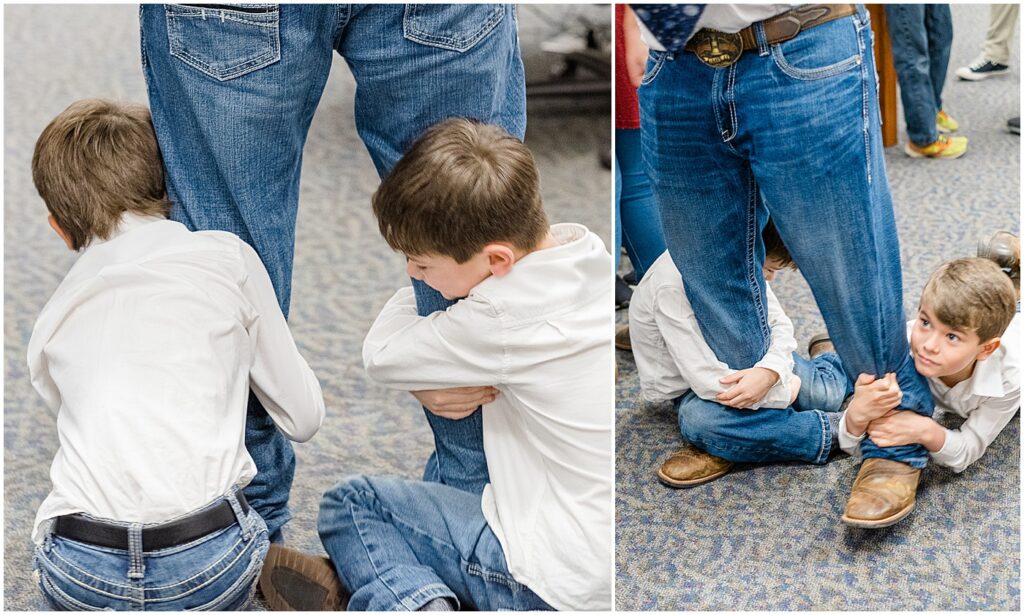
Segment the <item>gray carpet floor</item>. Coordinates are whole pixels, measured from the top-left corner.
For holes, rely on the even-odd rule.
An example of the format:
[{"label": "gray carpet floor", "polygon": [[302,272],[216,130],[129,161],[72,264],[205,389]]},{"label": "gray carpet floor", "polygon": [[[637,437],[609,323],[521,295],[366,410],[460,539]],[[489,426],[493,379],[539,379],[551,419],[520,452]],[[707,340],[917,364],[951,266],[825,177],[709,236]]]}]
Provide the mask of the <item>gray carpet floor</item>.
[{"label": "gray carpet floor", "polygon": [[[1020,422],[1016,417],[979,461],[960,475],[932,466],[924,472],[917,508],[911,517],[892,528],[871,532],[846,528],[838,520],[858,468],[851,458],[840,454],[824,467],[798,464],[743,467],[699,489],[674,491],[661,486],[654,478],[655,468],[682,443],[671,406],[642,403],[632,356],[619,350],[617,420],[617,607],[621,610],[1019,610]],[[955,161],[910,160],[901,150],[906,138],[900,110],[900,145],[886,151],[888,174],[894,196],[903,267],[905,310],[912,315],[927,277],[942,261],[974,254],[978,235],[1000,228],[1020,229],[1020,139],[1005,132],[1005,120],[1020,113],[1019,59],[1014,51],[1012,75],[976,83],[959,82],[952,72],[977,56],[987,25],[987,5],[953,7],[955,37],[944,104],[971,140],[966,157]],[[795,325],[800,348],[825,326],[800,273],[780,273],[773,288]]]},{"label": "gray carpet floor", "polygon": [[[379,309],[397,288],[408,284],[402,257],[390,250],[378,235],[369,200],[379,181],[354,128],[352,103],[354,84],[343,61],[337,58],[306,145],[301,191],[290,324],[298,346],[321,380],[328,410],[323,429],[311,442],[296,446],[298,465],[291,503],[294,518],[286,528],[288,543],[306,551],[322,552],[314,527],[320,495],[344,476],[360,473],[418,477],[432,446],[430,429],[411,395],[390,392],[366,379],[361,362],[361,340]],[[46,226],[46,210],[31,184],[30,162],[34,141],[47,122],[75,99],[94,97],[146,101],[140,64],[136,5],[104,6],[5,6],[4,366],[4,609],[9,610],[45,610],[46,604],[30,577],[30,529],[35,512],[50,488],[48,469],[57,444],[55,422],[29,385],[25,360],[26,347],[36,316],[75,259]],[[610,103],[605,97],[594,101],[543,100],[530,102],[527,138],[540,166],[545,201],[552,221],[578,221],[595,231],[611,245],[610,173],[598,164],[598,152],[609,143]],[[557,61],[538,50],[538,43],[558,33],[562,23],[602,23],[608,32],[608,7],[522,7],[519,24],[528,79],[544,79]]]}]

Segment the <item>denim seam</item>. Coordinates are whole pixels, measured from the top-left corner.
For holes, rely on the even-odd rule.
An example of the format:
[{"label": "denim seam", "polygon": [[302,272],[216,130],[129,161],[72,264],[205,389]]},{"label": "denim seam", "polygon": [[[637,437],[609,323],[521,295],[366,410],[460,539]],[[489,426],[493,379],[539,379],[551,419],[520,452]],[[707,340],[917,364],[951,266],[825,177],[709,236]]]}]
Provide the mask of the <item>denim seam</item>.
[{"label": "denim seam", "polygon": [[484,568],[481,564],[466,562],[466,569],[468,573],[478,576],[487,581],[501,584],[514,591],[521,591],[527,587],[510,576]]},{"label": "denim seam", "polygon": [[666,51],[658,54],[655,59],[655,63],[648,72],[642,76],[640,87],[650,84],[657,76],[660,72],[666,61],[668,54]]},{"label": "denim seam", "polygon": [[828,66],[814,69],[799,69],[789,64],[782,55],[781,46],[777,44],[773,48],[772,55],[781,71],[792,78],[805,81],[814,81],[840,75],[857,65],[863,64],[862,57],[860,53],[844,60]]},{"label": "denim seam", "polygon": [[[64,570],[54,567],[54,571],[55,575],[41,566],[40,569],[46,575],[49,580],[51,576],[59,576],[71,583],[89,591],[108,597],[116,599],[128,600],[132,599],[132,593],[135,588],[135,585],[116,585],[126,590],[124,594],[113,593],[89,584]],[[95,579],[104,585],[115,585],[114,583],[109,583],[104,579],[98,579],[90,575],[90,577]]]},{"label": "denim seam", "polygon": [[269,65],[280,59],[279,47],[231,68],[228,72],[216,73],[211,65],[182,50],[171,51],[171,55],[178,58],[187,64],[199,70],[204,74],[221,81],[227,80],[239,77]]},{"label": "denim seam", "polygon": [[822,436],[818,454],[815,461],[816,464],[822,464],[826,460],[831,448],[831,433],[827,418],[821,410],[813,410],[817,414],[822,427]]},{"label": "denim seam", "polygon": [[[241,540],[237,540],[232,546],[226,549],[217,561],[212,563],[201,571],[188,578],[178,582],[162,586],[157,586],[148,588],[154,590],[167,590],[194,581],[216,567],[229,558],[233,556],[236,561],[238,557],[235,551],[242,542]],[[246,551],[243,548],[242,552]]]},{"label": "denim seam", "polygon": [[[102,609],[85,604],[72,597],[56,586],[49,577],[49,574],[44,570],[40,568],[40,579],[42,588],[49,589],[48,596],[59,604],[70,610],[98,611]],[[118,596],[114,598],[123,599],[125,597]],[[93,588],[85,588],[90,590]]]},{"label": "denim seam", "polygon": [[[171,596],[162,596],[158,598],[149,599],[148,602],[165,602],[179,599],[194,593],[209,585],[227,572],[232,569],[233,565],[241,559],[245,554],[249,552],[249,549],[242,549],[227,566],[225,566],[215,574],[194,587],[187,590]],[[208,567],[204,572],[208,571],[213,567]],[[249,542],[251,546],[255,542]]]},{"label": "denim seam", "polygon": [[63,570],[55,565],[54,567],[59,571],[70,578],[72,573],[81,575],[88,578],[111,586],[128,590],[132,588],[132,584],[125,584],[119,583],[106,579],[95,576],[77,566],[73,563],[62,556],[57,552],[53,550],[53,555],[62,561],[66,566],[73,570]]},{"label": "denim seam", "polygon": [[746,247],[747,277],[752,295],[752,301],[756,310],[759,324],[761,328],[762,338],[762,345],[759,350],[762,356],[766,353],[770,345],[771,332],[768,323],[765,305],[761,300],[761,294],[757,276],[758,268],[754,260],[754,250],[757,239],[757,218],[756,214],[758,191],[752,169],[748,169],[748,187],[749,193],[747,213],[747,227],[746,231],[747,243]]},{"label": "denim seam", "polygon": [[458,39],[454,36],[449,36],[433,34],[417,28],[411,21],[417,17],[419,10],[416,5],[407,5],[405,9],[406,13],[403,19],[403,36],[408,40],[415,42],[438,47],[461,53],[470,50],[486,37],[505,18],[505,10],[504,6],[493,11],[486,21],[473,33]]},{"label": "denim seam", "polygon": [[[219,610],[218,607],[237,598],[236,594],[239,588],[253,581],[254,578],[258,576],[263,563],[264,559],[251,557],[248,565],[246,569],[230,587],[211,601],[189,610]],[[164,600],[151,600],[151,602],[158,602]],[[256,587],[254,582],[251,589]],[[230,570],[229,566],[226,570]]]},{"label": "denim seam", "polygon": [[360,544],[363,548],[365,557],[370,564],[373,570],[374,576],[382,581],[382,585],[392,594],[395,602],[400,603],[403,601],[390,585],[383,581],[379,568],[364,538],[365,531],[361,528],[356,509],[356,505],[351,496],[356,495],[363,497],[369,496],[376,500],[376,495],[370,491],[354,490],[343,498],[342,503],[348,500],[349,514],[353,520],[359,540]]},{"label": "denim seam", "polygon": [[[869,116],[870,112],[870,107],[869,103],[870,95],[867,69],[868,63],[864,61],[861,65],[862,97],[862,115],[863,133],[865,152],[865,166],[868,186],[872,183],[870,133],[869,126],[870,120]],[[858,27],[857,34],[859,48],[862,57],[866,50],[863,31]]]},{"label": "denim seam", "polygon": [[737,69],[735,63],[727,69],[728,73],[725,100],[730,113],[731,121],[731,134],[727,140],[732,148],[731,142],[736,136],[739,130],[737,113],[736,109],[735,92],[735,88]]},{"label": "denim seam", "polygon": [[449,587],[441,583],[432,583],[423,587],[419,588],[411,594],[399,600],[399,603],[409,611],[414,611],[418,610],[428,602],[438,598],[449,598],[459,602],[457,598]]},{"label": "denim seam", "polygon": [[266,28],[277,28],[279,25],[279,15],[278,10],[268,11],[265,15],[274,17],[265,21],[254,20],[251,18],[243,18],[232,12],[228,9],[197,8],[191,11],[185,11],[177,7],[168,6],[166,16],[182,19],[199,19],[206,21],[211,18],[207,16],[208,13],[213,15],[213,18],[222,21],[229,21]]}]

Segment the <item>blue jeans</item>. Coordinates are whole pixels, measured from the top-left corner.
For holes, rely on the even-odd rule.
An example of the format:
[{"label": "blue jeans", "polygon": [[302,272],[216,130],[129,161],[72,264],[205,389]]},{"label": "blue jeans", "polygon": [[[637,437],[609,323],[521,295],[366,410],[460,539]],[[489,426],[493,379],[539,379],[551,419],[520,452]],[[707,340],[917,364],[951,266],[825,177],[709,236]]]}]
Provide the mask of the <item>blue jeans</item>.
[{"label": "blue jeans", "polygon": [[322,542],[344,584],[352,592],[348,609],[362,611],[416,610],[435,598],[444,598],[458,603],[461,608],[485,611],[514,610],[552,610],[546,603],[509,574],[502,548],[482,515],[480,496],[435,483],[359,476],[344,480],[323,496],[319,518],[319,531]]},{"label": "blue jeans", "polygon": [[48,533],[42,544],[36,547],[33,568],[41,590],[56,610],[243,610],[249,603],[269,545],[265,523],[253,508],[244,516],[232,494],[226,497],[232,503],[240,522],[186,544],[156,551],[146,551],[130,538],[130,551],[124,551],[85,544]]},{"label": "blue jeans", "polygon": [[689,442],[709,453],[733,462],[756,463],[799,461],[821,464],[826,462],[832,449],[833,435],[827,413],[838,411],[851,389],[850,382],[836,353],[822,353],[810,361],[794,354],[794,372],[802,381],[796,402],[787,409],[764,408],[759,410],[737,409],[702,399],[690,390],[675,402],[681,434]]},{"label": "blue jeans", "polygon": [[[736,370],[751,367],[766,353],[770,340],[763,274],[764,249],[761,232],[769,213],[811,289],[836,347],[851,375],[896,373],[904,394],[903,408],[930,416],[934,407],[928,387],[913,367],[906,338],[899,247],[883,156],[870,27],[865,11],[808,29],[786,42],[767,46],[762,27],[756,26],[759,49],[747,51],[731,66],[717,70],[702,63],[694,53],[653,53],[639,91],[644,159],[660,210],[668,249],[687,286],[687,292],[703,334],[718,358]],[[908,461],[926,452],[921,446],[874,450],[873,455]]]},{"label": "blue jeans", "polygon": [[[142,5],[140,12],[142,61],[152,115],[166,170],[166,181],[174,218],[192,229],[218,229],[233,232],[252,245],[268,270],[283,312],[288,315],[302,153],[310,123],[324,88],[335,51],[346,59],[356,80],[355,125],[380,175],[386,174],[408,146],[424,129],[451,116],[464,116],[499,125],[521,139],[525,133],[525,84],[512,5],[248,5],[230,10],[198,6]],[[251,398],[246,433],[247,448],[260,471],[245,493],[268,524],[273,540],[290,517],[287,504],[295,463],[291,444],[279,433],[258,402]],[[474,459],[460,461],[479,476],[483,457],[479,419],[463,427],[430,421],[438,440],[459,439],[467,449],[478,451]],[[435,290],[416,285],[421,315],[448,305]],[[440,468],[459,465],[441,462]]]},{"label": "blue jeans", "polygon": [[616,188],[615,266],[618,271],[620,246],[624,243],[638,280],[642,279],[650,265],[665,251],[665,243],[654,195],[643,167],[640,129],[616,129],[615,160]]},{"label": "blue jeans", "polygon": [[953,36],[952,20],[949,4],[890,4],[885,6],[889,27],[894,63],[898,78],[908,134],[914,145],[925,146],[937,140],[936,114],[942,109],[942,92],[947,73]]}]

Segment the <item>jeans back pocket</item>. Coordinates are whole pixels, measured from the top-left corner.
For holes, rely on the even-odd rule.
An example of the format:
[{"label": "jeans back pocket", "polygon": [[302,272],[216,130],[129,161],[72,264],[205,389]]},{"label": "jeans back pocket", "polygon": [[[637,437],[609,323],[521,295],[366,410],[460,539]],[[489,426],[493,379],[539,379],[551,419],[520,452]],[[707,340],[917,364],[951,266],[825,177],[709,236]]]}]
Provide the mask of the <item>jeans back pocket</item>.
[{"label": "jeans back pocket", "polygon": [[406,39],[414,42],[459,52],[467,51],[484,39],[505,18],[506,6],[498,4],[447,4],[441,5],[407,4],[403,20],[403,34]]},{"label": "jeans back pocket", "polygon": [[279,7],[271,4],[252,4],[230,5],[203,4],[199,5],[169,5],[165,7],[168,39],[171,55],[208,76],[220,81],[233,79],[278,62],[280,58]]}]

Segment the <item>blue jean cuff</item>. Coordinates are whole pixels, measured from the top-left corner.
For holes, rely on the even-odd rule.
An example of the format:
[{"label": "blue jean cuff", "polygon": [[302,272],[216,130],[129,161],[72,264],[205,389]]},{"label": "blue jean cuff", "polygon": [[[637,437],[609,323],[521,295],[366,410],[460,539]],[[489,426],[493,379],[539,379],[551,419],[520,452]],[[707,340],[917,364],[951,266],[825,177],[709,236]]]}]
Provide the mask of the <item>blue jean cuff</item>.
[{"label": "blue jean cuff", "polygon": [[[449,587],[441,583],[432,583],[414,591],[410,594],[399,599],[401,607],[410,611],[416,611],[434,599],[443,598],[451,600],[456,610],[460,610],[460,603],[458,599]],[[396,597],[400,594],[395,592]]]}]

